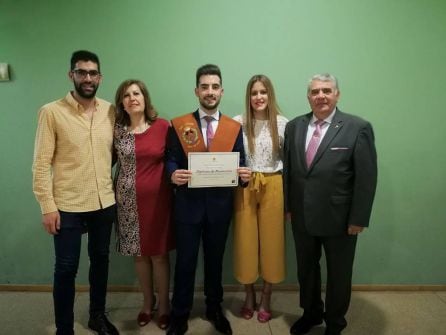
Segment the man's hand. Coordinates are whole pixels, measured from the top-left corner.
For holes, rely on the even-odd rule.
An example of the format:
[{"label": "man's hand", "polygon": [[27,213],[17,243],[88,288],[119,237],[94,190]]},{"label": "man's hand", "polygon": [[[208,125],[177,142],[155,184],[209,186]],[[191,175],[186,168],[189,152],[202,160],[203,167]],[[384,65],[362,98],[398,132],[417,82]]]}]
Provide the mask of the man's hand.
[{"label": "man's hand", "polygon": [[44,228],[48,233],[53,235],[57,234],[59,229],[60,229],[60,215],[58,211],[54,211],[54,212],[47,213],[42,215],[42,223],[44,227]]},{"label": "man's hand", "polygon": [[349,225],[348,228],[348,234],[351,235],[357,235],[363,231],[364,229],[364,227],[360,226],[353,225]]},{"label": "man's hand", "polygon": [[171,178],[172,183],[176,184],[177,185],[182,185],[188,182],[190,179],[192,175],[192,172],[189,170],[177,169],[179,170],[176,170],[172,173]]},{"label": "man's hand", "polygon": [[249,182],[251,175],[251,169],[247,167],[239,167],[237,170],[239,176],[243,183]]}]

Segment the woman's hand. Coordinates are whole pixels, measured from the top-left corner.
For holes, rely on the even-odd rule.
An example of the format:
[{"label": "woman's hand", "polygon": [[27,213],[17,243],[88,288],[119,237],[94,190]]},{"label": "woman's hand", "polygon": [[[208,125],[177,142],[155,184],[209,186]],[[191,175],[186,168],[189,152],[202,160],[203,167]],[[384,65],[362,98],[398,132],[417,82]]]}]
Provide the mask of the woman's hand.
[{"label": "woman's hand", "polygon": [[238,174],[243,183],[249,182],[251,175],[251,169],[247,167],[239,167],[237,170]]}]

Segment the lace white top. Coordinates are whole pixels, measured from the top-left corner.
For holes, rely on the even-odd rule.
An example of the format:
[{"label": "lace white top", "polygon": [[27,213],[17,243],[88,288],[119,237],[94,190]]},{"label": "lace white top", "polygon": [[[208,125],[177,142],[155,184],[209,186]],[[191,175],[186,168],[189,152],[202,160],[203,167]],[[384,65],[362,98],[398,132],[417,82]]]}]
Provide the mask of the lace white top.
[{"label": "lace white top", "polygon": [[284,134],[286,123],[289,121],[284,116],[280,115],[277,116],[277,120],[280,148],[278,157],[273,157],[272,142],[268,124],[268,120],[255,120],[254,132],[255,138],[254,144],[256,153],[252,154],[249,152],[248,143],[245,125],[246,121],[244,115],[236,115],[233,119],[241,123],[243,131],[243,139],[246,158],[246,165],[251,168],[253,172],[273,173],[283,170],[283,164],[282,160],[283,154]]}]

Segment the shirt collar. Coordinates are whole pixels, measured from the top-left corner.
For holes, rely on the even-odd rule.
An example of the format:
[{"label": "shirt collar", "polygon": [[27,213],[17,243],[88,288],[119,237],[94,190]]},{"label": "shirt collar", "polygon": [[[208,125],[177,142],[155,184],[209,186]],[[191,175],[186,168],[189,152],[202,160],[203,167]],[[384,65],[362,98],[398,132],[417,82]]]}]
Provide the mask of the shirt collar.
[{"label": "shirt collar", "polygon": [[214,119],[218,121],[220,117],[220,113],[218,109],[214,114],[210,115],[206,113],[200,108],[198,110],[199,114],[199,116],[200,120],[204,118],[204,117],[209,115],[210,116],[214,118]]},{"label": "shirt collar", "polygon": [[[65,98],[68,104],[72,106],[77,112],[82,112],[84,111],[84,107],[75,99],[74,100],[73,94],[72,96],[73,91],[69,91]],[[94,103],[96,107],[97,107],[99,103],[98,102],[96,98],[94,98]]]},{"label": "shirt collar", "polygon": [[[328,117],[323,120],[323,121],[329,125],[331,124],[334,117],[335,113],[337,109],[336,106],[333,111],[330,113]],[[313,125],[318,120],[313,113],[312,115],[311,122],[309,122]]]}]

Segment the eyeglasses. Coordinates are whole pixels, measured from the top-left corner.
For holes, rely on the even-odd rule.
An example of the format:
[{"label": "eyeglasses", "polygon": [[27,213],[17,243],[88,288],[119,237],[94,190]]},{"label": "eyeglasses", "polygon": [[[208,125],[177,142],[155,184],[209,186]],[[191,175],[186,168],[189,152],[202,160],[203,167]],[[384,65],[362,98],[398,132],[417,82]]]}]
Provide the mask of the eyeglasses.
[{"label": "eyeglasses", "polygon": [[89,70],[89,71],[81,69],[75,69],[71,71],[74,73],[83,79],[84,79],[89,75],[91,79],[95,80],[99,78],[101,75],[101,73],[99,71],[95,70]]}]

